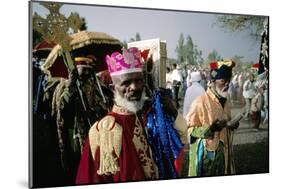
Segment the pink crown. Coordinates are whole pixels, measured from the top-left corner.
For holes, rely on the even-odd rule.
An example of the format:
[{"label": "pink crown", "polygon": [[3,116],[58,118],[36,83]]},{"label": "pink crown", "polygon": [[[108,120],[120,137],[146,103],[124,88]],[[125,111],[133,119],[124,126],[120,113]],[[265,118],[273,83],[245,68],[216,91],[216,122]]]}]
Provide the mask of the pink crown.
[{"label": "pink crown", "polygon": [[118,52],[114,52],[111,56],[107,55],[106,57],[106,61],[108,68],[108,70],[111,76],[118,75],[120,75],[128,73],[138,72],[142,72],[142,68],[143,64],[142,62],[141,51],[139,51],[136,47],[132,47],[128,49],[129,50],[123,49],[123,54],[122,54]]}]

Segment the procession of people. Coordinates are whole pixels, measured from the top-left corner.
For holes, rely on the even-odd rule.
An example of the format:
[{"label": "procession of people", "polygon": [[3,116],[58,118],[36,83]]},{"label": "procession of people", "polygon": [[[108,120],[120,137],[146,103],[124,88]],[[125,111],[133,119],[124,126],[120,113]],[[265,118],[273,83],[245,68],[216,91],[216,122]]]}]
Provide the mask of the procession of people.
[{"label": "procession of people", "polygon": [[[62,31],[56,30],[60,35],[55,43],[42,42],[34,47],[32,61],[33,82],[32,91],[33,124],[32,128],[33,174],[35,186],[59,186],[167,179],[213,176],[232,175],[236,174],[235,153],[233,139],[242,121],[248,121],[250,128],[257,132],[261,131],[261,126],[268,123],[268,94],[269,90],[268,75],[268,65],[256,70],[251,68],[243,69],[236,69],[238,63],[231,59],[213,59],[200,64],[196,63],[190,64],[178,61],[171,64],[166,63],[166,43],[159,40],[149,48],[147,43],[144,48],[133,43],[125,45],[115,38],[105,33],[92,31],[79,31],[69,36]],[[236,115],[232,114],[232,110],[238,107],[239,111]],[[263,62],[258,63],[263,67]]]},{"label": "procession of people", "polygon": [[[45,96],[35,102],[34,117],[53,127],[49,132],[50,138],[58,142],[52,141],[53,155],[57,160],[49,163],[57,163],[48,169],[61,170],[55,173],[60,175],[61,181],[54,180],[54,184],[66,185],[147,180],[164,179],[184,177],[226,175],[235,174],[234,157],[232,143],[234,132],[239,126],[240,119],[252,119],[253,127],[258,130],[266,117],[262,117],[262,112],[266,112],[268,106],[265,102],[266,96],[265,92],[268,88],[265,72],[261,78],[254,82],[254,74],[248,74],[249,80],[243,81],[242,77],[243,73],[233,75],[232,70],[236,63],[232,60],[226,60],[210,62],[208,71],[194,67],[183,74],[183,69],[188,68],[176,64],[172,65],[173,71],[167,64],[166,87],[155,89],[151,95],[147,95],[143,69],[145,60],[138,48],[134,48],[124,49],[106,55],[107,77],[104,72],[97,74],[94,69],[97,62],[95,56],[82,56],[73,58],[77,69],[69,73],[68,78],[60,78],[59,80],[45,79],[44,85],[41,90],[34,90],[36,96]],[[232,123],[231,108],[235,102],[245,102],[243,117]],[[181,171],[185,165],[188,173],[184,175]],[[37,79],[36,87],[43,81]],[[184,96],[179,94],[185,87]],[[165,135],[170,137],[164,139],[160,137]],[[187,163],[183,163],[183,159],[188,159]],[[87,105],[87,112],[82,105]],[[76,85],[79,80],[80,88]],[[157,101],[161,105],[156,107]],[[45,76],[43,73],[37,77]],[[183,152],[187,149],[188,153]]]}]

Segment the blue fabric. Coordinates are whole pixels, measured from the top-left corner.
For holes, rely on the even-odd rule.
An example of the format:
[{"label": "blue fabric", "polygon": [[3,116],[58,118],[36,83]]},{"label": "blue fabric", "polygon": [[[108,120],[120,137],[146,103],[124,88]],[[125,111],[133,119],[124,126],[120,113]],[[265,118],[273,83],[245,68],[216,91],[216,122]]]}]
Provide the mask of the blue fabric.
[{"label": "blue fabric", "polygon": [[213,151],[207,151],[207,158],[210,160],[214,160],[215,156],[215,152]]},{"label": "blue fabric", "polygon": [[159,179],[168,178],[176,178],[177,176],[174,165],[174,161],[177,157],[183,145],[180,140],[173,126],[175,118],[167,114],[163,109],[160,99],[161,95],[168,95],[170,98],[172,94],[167,91],[164,93],[160,93],[160,91],[156,90],[153,95],[152,104],[152,110],[148,113],[147,117],[147,121],[148,141],[152,149],[153,153],[153,157],[158,167],[159,171]]},{"label": "blue fabric", "polygon": [[202,172],[203,161],[204,149],[204,145],[203,140],[201,140],[198,145],[197,156],[197,175],[200,176]]},{"label": "blue fabric", "polygon": [[[202,175],[203,164],[204,156],[204,145],[203,140],[201,140],[198,145],[197,156],[197,175],[200,176]],[[214,160],[215,156],[215,152],[213,151],[207,151],[206,149],[207,153],[207,158],[210,160]]]}]

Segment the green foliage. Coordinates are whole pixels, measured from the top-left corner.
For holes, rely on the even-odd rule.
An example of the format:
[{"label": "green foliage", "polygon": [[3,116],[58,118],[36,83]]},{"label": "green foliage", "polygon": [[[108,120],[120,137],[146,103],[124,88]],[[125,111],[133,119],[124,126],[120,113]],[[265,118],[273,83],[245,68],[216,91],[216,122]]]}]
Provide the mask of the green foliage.
[{"label": "green foliage", "polygon": [[222,59],[222,58],[217,51],[217,50],[214,49],[214,50],[209,53],[205,62],[208,64],[213,61],[218,61]]},{"label": "green foliage", "polygon": [[179,38],[177,47],[176,47],[175,51],[177,54],[177,60],[181,63],[183,63],[184,62],[186,57],[185,54],[185,44],[184,44],[185,42],[183,33],[181,33]]},{"label": "green foliage", "polygon": [[33,30],[32,39],[32,44],[33,48],[34,46],[44,40],[43,39],[43,38],[41,34],[35,30],[33,28],[32,32]]},{"label": "green foliage", "polygon": [[[69,25],[77,25],[80,31],[87,30],[87,27],[85,18],[81,17],[80,17],[79,13],[75,12],[72,12],[69,17],[69,21],[70,21]],[[74,31],[75,33],[79,31]]]},{"label": "green foliage", "polygon": [[260,35],[263,29],[263,24],[265,17],[259,16],[241,15],[243,16],[233,15],[223,15],[219,16],[216,16],[216,22],[215,24],[222,28],[223,28],[227,31],[234,32],[247,30],[250,31],[250,36],[254,37],[255,40],[260,40]]},{"label": "green foliage", "polygon": [[125,40],[122,42],[122,46],[127,49],[128,47],[127,41]]},{"label": "green foliage", "polygon": [[202,56],[202,50],[199,50],[197,46],[195,44],[194,49],[194,57],[197,63],[197,64],[202,65],[204,62],[204,60]]},{"label": "green foliage", "polygon": [[202,57],[202,51],[198,49],[197,45],[194,44],[191,36],[189,35],[187,36],[186,41],[185,43],[185,41],[183,33],[181,33],[179,38],[177,47],[176,47],[175,51],[177,54],[177,59],[179,63],[184,64],[194,65],[203,63],[204,61]]},{"label": "green foliage", "polygon": [[234,68],[233,67],[233,72],[237,72],[235,71],[241,72],[243,69],[243,65],[245,65],[243,59],[244,57],[243,56],[239,56],[235,55],[235,56],[231,58],[236,64]]},{"label": "green foliage", "polygon": [[141,37],[139,33],[140,32],[137,32],[135,38],[136,41],[141,41]]},{"label": "green foliage", "polygon": [[178,63],[176,59],[171,58],[167,58],[166,63],[167,66],[172,66],[170,65],[177,64]]},{"label": "green foliage", "polygon": [[186,60],[187,64],[195,65],[193,64],[195,64],[194,55],[194,45],[192,39],[190,35],[188,35],[185,47],[186,55]]},{"label": "green foliage", "polygon": [[88,26],[87,28],[87,24],[86,21],[84,17],[81,18],[82,24],[80,28],[81,31],[86,30],[87,30]]},{"label": "green foliage", "polygon": [[139,32],[137,32],[135,36],[136,37],[131,37],[129,41],[130,42],[141,41],[141,37]]}]

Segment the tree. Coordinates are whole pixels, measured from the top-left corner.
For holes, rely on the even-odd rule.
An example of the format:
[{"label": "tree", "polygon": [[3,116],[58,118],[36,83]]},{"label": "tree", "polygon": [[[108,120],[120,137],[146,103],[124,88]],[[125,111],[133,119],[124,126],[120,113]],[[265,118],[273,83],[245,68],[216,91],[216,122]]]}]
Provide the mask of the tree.
[{"label": "tree", "polygon": [[137,32],[135,36],[136,37],[131,37],[129,41],[130,42],[141,41],[141,37],[139,32]]},{"label": "tree", "polygon": [[250,36],[254,37],[255,40],[259,41],[260,39],[260,35],[263,29],[263,24],[265,17],[259,16],[253,16],[245,15],[241,16],[233,15],[223,15],[221,16],[216,16],[216,24],[220,27],[225,29],[228,31],[232,32],[249,30],[250,32]]},{"label": "tree", "polygon": [[186,44],[185,41],[183,33],[181,33],[179,38],[177,47],[176,47],[175,51],[177,54],[177,58],[178,62],[182,63],[191,64],[189,65],[201,64],[205,61],[204,60],[202,57],[202,51],[198,49],[198,46],[194,44],[191,36],[189,34],[186,39]]},{"label": "tree", "polygon": [[244,63],[244,61],[242,60],[244,57],[245,56],[240,56],[234,55],[236,56],[232,57],[232,59],[236,64],[234,68],[236,70],[241,71],[242,70],[242,66]]},{"label": "tree", "polygon": [[178,40],[178,44],[175,50],[175,51],[177,54],[177,60],[181,63],[182,63],[186,60],[185,51],[184,37],[183,33],[181,33],[179,38]]},{"label": "tree", "polygon": [[192,39],[190,35],[188,35],[185,47],[186,54],[185,52],[186,58],[187,65],[188,64],[194,65],[196,63],[195,60],[195,56],[194,45]]},{"label": "tree", "polygon": [[41,42],[42,40],[43,42],[43,38],[41,34],[35,30],[33,29],[32,39],[32,43],[33,47],[37,44]]},{"label": "tree", "polygon": [[81,20],[82,20],[82,24],[80,28],[81,31],[87,30],[88,26],[87,28],[87,24],[86,21],[84,17],[82,17]]},{"label": "tree", "polygon": [[141,41],[141,38],[139,32],[137,32],[136,35],[135,40],[137,41]]},{"label": "tree", "polygon": [[[79,26],[78,30],[83,31],[83,30],[87,30],[87,26],[86,23],[85,18],[81,18],[79,14],[80,13],[74,12],[72,12],[68,18],[69,25]],[[75,33],[79,31],[73,31]]]},{"label": "tree", "polygon": [[125,40],[123,40],[122,45],[126,50],[128,47],[127,41]]},{"label": "tree", "polygon": [[170,66],[177,63],[177,60],[172,58],[167,58],[166,62],[166,66]]},{"label": "tree", "polygon": [[195,64],[196,62],[199,66],[200,65],[204,63],[204,60],[202,56],[202,50],[199,50],[197,46],[198,45],[194,45],[194,58]]},{"label": "tree", "polygon": [[207,64],[211,62],[212,61],[218,61],[222,59],[222,58],[215,49],[208,54],[206,62]]}]

